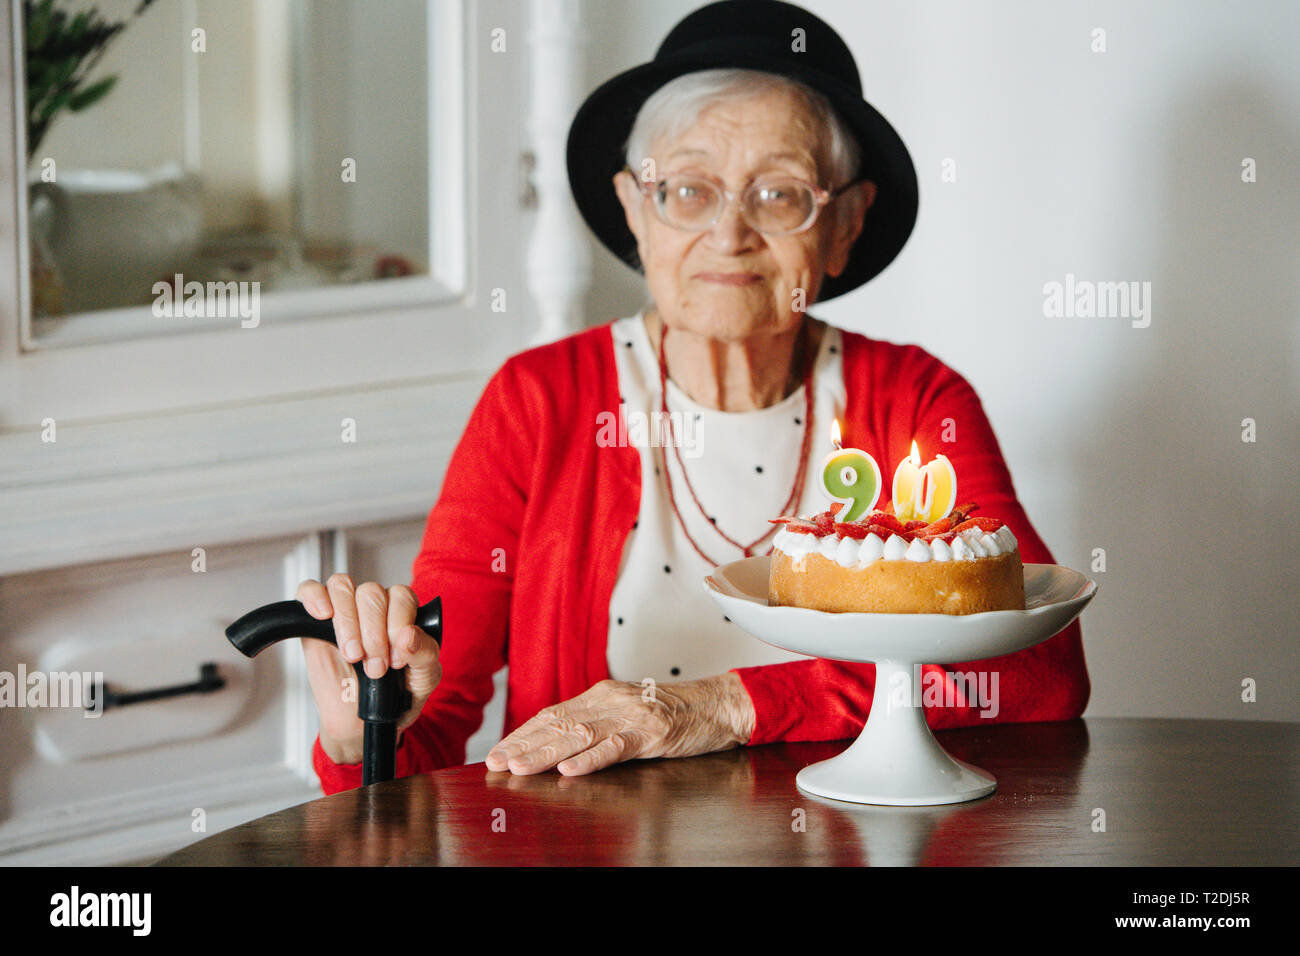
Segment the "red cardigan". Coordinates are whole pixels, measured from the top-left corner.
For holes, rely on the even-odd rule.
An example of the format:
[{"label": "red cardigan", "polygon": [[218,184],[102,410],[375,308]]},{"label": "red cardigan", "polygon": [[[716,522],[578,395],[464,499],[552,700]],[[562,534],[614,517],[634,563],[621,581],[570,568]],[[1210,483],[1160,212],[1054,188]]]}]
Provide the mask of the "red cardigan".
[{"label": "red cardigan", "polygon": [[[443,596],[442,681],[400,741],[395,772],[401,776],[464,763],[466,740],[480,727],[497,669],[509,664],[504,733],[509,733],[544,707],[575,697],[609,675],[606,657],[609,606],[624,545],[640,509],[640,453],[636,447],[600,447],[594,439],[598,413],[620,406],[611,322],[511,356],[489,380],[450,461],[414,564],[412,586],[421,603]],[[1025,563],[1055,563],[1017,499],[1009,472],[978,397],[964,378],[918,346],[893,344],[842,330],[846,420],[842,424],[844,445],[862,448],[880,462],[896,462],[909,455],[913,438],[928,455],[943,450],[958,475],[961,502],[977,501],[980,513],[1003,520],[1015,534]],[[859,733],[871,706],[875,665],[809,660],[737,669],[753,702],[757,719],[749,744],[850,738]],[[952,671],[998,670],[1000,709],[995,718],[981,718],[979,702],[925,710],[933,729],[992,723],[1059,720],[1081,716],[1090,694],[1078,620],[1047,641],[1012,655],[954,666]],[[360,786],[361,766],[334,764],[316,739],[312,761],[326,794]],[[927,664],[926,671],[945,674],[945,668]]]}]

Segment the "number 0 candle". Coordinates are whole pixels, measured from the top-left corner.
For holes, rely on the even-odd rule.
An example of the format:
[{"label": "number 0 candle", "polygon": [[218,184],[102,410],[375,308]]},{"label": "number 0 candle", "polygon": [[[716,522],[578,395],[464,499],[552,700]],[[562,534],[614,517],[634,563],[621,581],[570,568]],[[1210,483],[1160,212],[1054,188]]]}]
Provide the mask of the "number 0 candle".
[{"label": "number 0 candle", "polygon": [[900,462],[894,476],[892,494],[895,513],[900,520],[924,520],[931,523],[945,517],[956,504],[956,474],[951,462],[942,453],[923,466],[915,439],[912,444],[911,455]]},{"label": "number 0 candle", "polygon": [[850,522],[859,520],[871,511],[875,504],[882,486],[882,480],[878,465],[870,455],[858,448],[841,448],[841,435],[837,420],[832,422],[832,440],[836,449],[824,460],[821,471],[823,492],[831,500],[846,505],[834,516],[837,522]]}]

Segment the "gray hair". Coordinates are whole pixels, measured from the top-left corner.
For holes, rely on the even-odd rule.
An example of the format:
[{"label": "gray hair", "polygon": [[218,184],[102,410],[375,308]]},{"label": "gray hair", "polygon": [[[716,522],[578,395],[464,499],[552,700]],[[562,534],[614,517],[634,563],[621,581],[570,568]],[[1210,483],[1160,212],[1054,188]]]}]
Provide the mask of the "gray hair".
[{"label": "gray hair", "polygon": [[625,158],[630,169],[639,170],[652,142],[661,137],[675,138],[696,122],[705,109],[727,99],[746,99],[758,93],[774,89],[791,90],[804,100],[813,119],[823,130],[820,159],[829,166],[820,172],[829,177],[826,187],[837,188],[849,182],[857,174],[861,151],[856,139],[825,97],[804,84],[779,74],[743,69],[715,69],[689,73],[670,81],[649,97],[639,110],[626,144]]}]

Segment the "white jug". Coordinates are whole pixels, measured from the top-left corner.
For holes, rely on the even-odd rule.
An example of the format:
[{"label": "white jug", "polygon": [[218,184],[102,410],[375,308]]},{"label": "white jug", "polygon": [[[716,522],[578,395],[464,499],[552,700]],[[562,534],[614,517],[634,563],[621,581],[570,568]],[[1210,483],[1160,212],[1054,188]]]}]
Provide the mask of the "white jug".
[{"label": "white jug", "polygon": [[197,177],[184,174],[174,163],[147,173],[124,170],[77,170],[58,173],[57,183],[35,182],[29,187],[31,228],[35,239],[49,249],[62,282],[62,302],[66,313],[152,303],[152,284],[183,271],[199,247],[202,230],[201,194]]}]

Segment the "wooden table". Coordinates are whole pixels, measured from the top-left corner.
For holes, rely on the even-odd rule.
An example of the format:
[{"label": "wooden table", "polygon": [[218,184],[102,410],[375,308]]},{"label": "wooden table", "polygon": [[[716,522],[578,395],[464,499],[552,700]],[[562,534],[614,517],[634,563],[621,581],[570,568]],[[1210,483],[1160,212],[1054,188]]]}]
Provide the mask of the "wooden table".
[{"label": "wooden table", "polygon": [[999,789],[986,799],[952,806],[912,808],[858,806],[821,800],[798,791],[793,780],[800,767],[843,751],[848,742],[768,745],[679,760],[634,761],[586,777],[564,778],[554,771],[529,777],[487,771],[483,764],[454,768],[321,798],[216,834],[162,860],[160,865],[1029,865],[1294,865],[1300,857],[1300,725],[1268,722],[1093,718],[1068,722],[993,726],[941,732],[936,736],[949,752],[996,775]]}]

